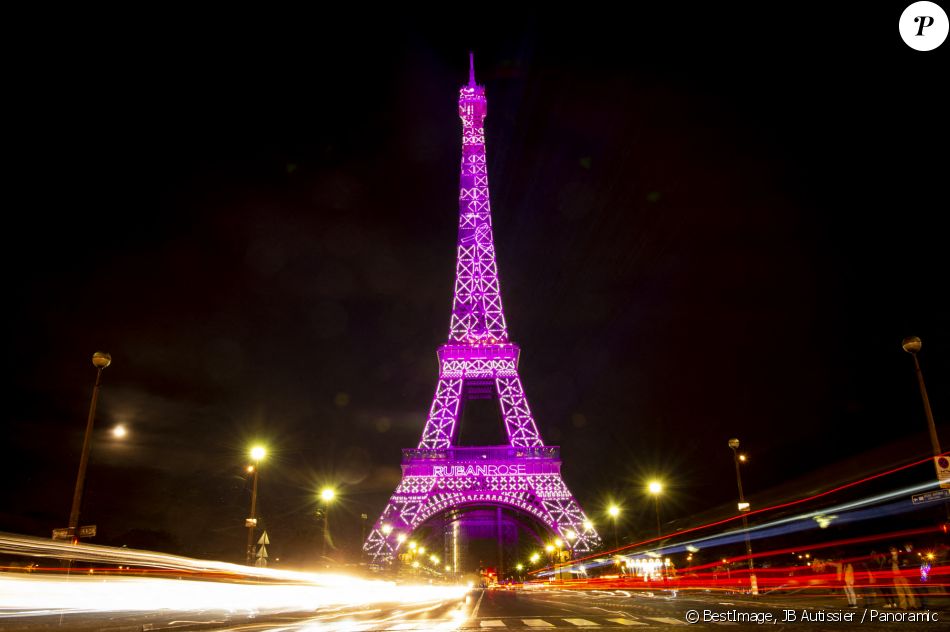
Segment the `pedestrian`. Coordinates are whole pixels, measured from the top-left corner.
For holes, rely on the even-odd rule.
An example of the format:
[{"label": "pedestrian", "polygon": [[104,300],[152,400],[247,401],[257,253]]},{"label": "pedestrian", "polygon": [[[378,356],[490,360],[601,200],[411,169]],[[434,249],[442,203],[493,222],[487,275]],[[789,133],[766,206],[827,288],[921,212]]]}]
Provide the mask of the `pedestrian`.
[{"label": "pedestrian", "polygon": [[920,607],[916,598],[907,580],[903,575],[901,571],[898,550],[894,547],[890,547],[891,559],[891,568],[893,579],[894,591],[897,597],[897,604],[899,608],[903,609]]},{"label": "pedestrian", "polygon": [[879,588],[883,603],[882,607],[886,609],[895,607],[896,603],[894,598],[894,594],[893,582],[888,571],[889,567],[887,563],[887,558],[884,554],[873,551],[871,553],[872,566]]},{"label": "pedestrian", "polygon": [[861,581],[857,584],[861,587],[861,591],[865,605],[875,605],[876,599],[876,579],[873,570],[874,559],[876,552],[872,551],[869,557],[862,558],[857,561],[857,568],[860,572]]},{"label": "pedestrian", "polygon": [[850,608],[857,608],[856,595],[854,588],[854,569],[852,564],[850,561],[844,560],[844,568],[843,572],[844,590]]}]

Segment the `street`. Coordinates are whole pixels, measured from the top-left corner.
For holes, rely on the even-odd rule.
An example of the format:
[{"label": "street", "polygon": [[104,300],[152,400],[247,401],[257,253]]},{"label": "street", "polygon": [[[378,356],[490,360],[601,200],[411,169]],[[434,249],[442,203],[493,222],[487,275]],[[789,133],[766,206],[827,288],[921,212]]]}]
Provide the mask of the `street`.
[{"label": "street", "polygon": [[[695,611],[701,619],[694,627],[709,627],[723,625],[755,625],[757,620],[778,625],[779,629],[810,630],[823,629],[836,618],[857,629],[886,629],[894,623],[869,623],[870,610],[866,616],[865,626],[860,624],[863,608],[848,610],[843,597],[837,606],[833,600],[824,599],[821,607],[812,607],[812,599],[776,598],[760,597],[753,600],[746,596],[695,593],[674,595],[670,593],[657,594],[622,591],[569,591],[565,590],[517,591],[487,590],[463,628],[565,629],[590,628],[624,629],[629,628],[647,629],[688,624],[689,611]],[[940,623],[902,623],[901,629],[923,629]],[[794,610],[797,621],[785,624],[785,610]],[[717,622],[702,623],[703,616],[719,618]],[[846,621],[849,615],[855,617],[853,624]]]},{"label": "street", "polygon": [[[315,630],[365,632],[391,630],[490,630],[516,629],[574,630],[581,628],[658,630],[671,626],[686,626],[692,610],[699,614],[700,620],[693,628],[707,629],[721,625],[776,624],[776,629],[799,630],[821,630],[840,625],[859,630],[922,630],[942,628],[950,612],[921,609],[917,613],[930,613],[931,621],[915,622],[872,621],[870,608],[847,609],[830,597],[818,601],[803,596],[797,599],[788,595],[772,598],[700,593],[684,595],[641,593],[625,591],[576,591],[537,588],[516,590],[494,589],[473,591],[462,600],[451,599],[412,604],[377,604],[372,607],[337,607],[308,611],[268,613],[206,611],[110,612],[32,615],[11,617],[9,611],[0,622],[2,630],[61,630],[119,632],[158,630],[296,631]],[[877,611],[879,616],[884,613],[907,617],[903,611]],[[794,611],[795,622],[785,620]]]}]

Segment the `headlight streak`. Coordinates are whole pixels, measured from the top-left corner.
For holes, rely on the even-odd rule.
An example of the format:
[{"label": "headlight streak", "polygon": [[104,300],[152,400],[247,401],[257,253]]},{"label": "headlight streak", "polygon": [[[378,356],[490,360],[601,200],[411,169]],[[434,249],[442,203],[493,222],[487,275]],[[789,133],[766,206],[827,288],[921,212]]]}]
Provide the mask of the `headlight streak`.
[{"label": "headlight streak", "polygon": [[[730,523],[739,520],[744,516],[748,518],[754,515],[761,514],[798,505],[842,491],[922,464],[932,462],[932,457],[918,460],[830,488],[824,491],[805,497],[777,504],[701,525],[680,530],[674,535],[682,535]],[[628,545],[578,558],[574,562],[579,563],[605,556],[622,555],[626,552],[643,545],[669,538],[670,534],[645,540],[638,543]],[[548,566],[530,572],[531,575],[551,574],[553,567]]]},{"label": "headlight streak", "polygon": [[[407,629],[433,631],[441,631],[456,630],[463,626],[465,622],[469,617],[465,602],[461,602],[457,608],[450,611],[447,617],[432,620],[420,619],[413,619],[406,621],[407,617],[418,614],[424,614],[435,610],[445,604],[441,603],[409,611],[399,611],[387,617],[375,619],[361,620],[338,620],[330,624],[325,622],[332,617],[317,617],[305,623],[303,628],[299,628],[295,625],[292,629],[302,632],[358,632],[382,629]],[[385,624],[400,621],[398,625],[390,626]],[[365,615],[365,610],[360,612]]]},{"label": "headlight streak", "polygon": [[[343,575],[258,568],[144,551],[65,543],[0,533],[0,552],[27,556],[153,568],[178,572],[179,578],[115,576],[112,568],[101,574],[78,573],[52,576],[36,573],[0,573],[0,618],[48,614],[171,610],[176,611],[216,611],[244,614],[315,611],[322,608],[364,606],[383,603],[412,605],[435,604],[433,608],[447,601],[461,600],[468,590],[462,585],[398,585],[392,582],[364,579]],[[138,574],[147,569],[133,568],[124,572]]]},{"label": "headlight streak", "polygon": [[421,604],[462,598],[465,589],[448,586],[405,586],[367,581],[365,587],[292,584],[245,584],[213,581],[77,575],[51,578],[42,576],[6,574],[0,578],[0,617],[26,616],[41,613],[53,614],[68,613],[154,611],[215,611],[254,615],[264,613],[313,611],[332,606],[361,606],[376,603]]},{"label": "headlight streak", "polygon": [[[836,523],[841,524],[869,517],[893,513],[892,511],[884,511],[877,513],[881,508],[864,512],[853,512],[854,516],[849,519],[842,514],[858,508],[877,504],[897,498],[905,498],[912,494],[927,490],[935,486],[935,481],[831,507],[773,521],[750,527],[748,531],[754,539],[797,531],[820,528],[814,521],[815,517],[831,513],[837,514]],[[719,535],[713,535],[695,539],[669,547],[655,549],[661,556],[685,551],[687,546],[703,543],[705,548],[722,544],[737,542],[744,538],[745,530],[740,529]],[[905,503],[903,511],[911,511],[919,508]],[[800,523],[793,528],[781,528],[794,523]]]},{"label": "headlight streak", "polygon": [[[933,489],[937,484],[934,480],[921,484],[834,506],[768,522],[750,527],[748,531],[753,540],[807,530],[821,529],[819,525],[814,521],[815,517],[830,514],[836,514],[835,524],[840,524],[904,512],[918,510],[919,507],[906,503],[906,498],[910,495]],[[643,549],[631,544],[623,555],[641,555],[654,554],[663,556],[685,552],[691,547],[707,548],[736,543],[744,540],[746,530],[739,529],[733,531],[696,538],[662,548]],[[616,559],[612,557],[600,560],[587,560],[585,564],[587,569],[614,564]],[[882,507],[869,508],[867,507],[901,498],[905,502],[898,502]],[[550,576],[554,572],[548,568],[536,574],[542,577]],[[575,566],[565,566],[564,570],[573,571]],[[867,508],[861,511],[855,511],[860,508]]]}]

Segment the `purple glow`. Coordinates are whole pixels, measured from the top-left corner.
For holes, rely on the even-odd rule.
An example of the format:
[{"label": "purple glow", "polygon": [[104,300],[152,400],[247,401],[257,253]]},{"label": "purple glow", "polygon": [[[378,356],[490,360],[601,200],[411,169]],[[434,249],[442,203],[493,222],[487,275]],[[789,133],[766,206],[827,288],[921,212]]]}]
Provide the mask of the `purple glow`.
[{"label": "purple glow", "polygon": [[[456,278],[448,343],[438,348],[439,376],[434,398],[418,448],[403,450],[402,480],[363,546],[375,563],[390,563],[411,532],[435,514],[461,506],[488,505],[508,507],[534,516],[560,538],[573,541],[573,551],[586,553],[600,545],[600,538],[561,478],[559,448],[543,444],[518,375],[519,347],[509,341],[502,305],[492,232],[483,122],[488,110],[484,87],[476,84],[471,56],[469,83],[460,89],[459,112],[462,122],[462,150]],[[487,397],[498,398],[510,445],[485,447],[454,447],[462,400]]]}]

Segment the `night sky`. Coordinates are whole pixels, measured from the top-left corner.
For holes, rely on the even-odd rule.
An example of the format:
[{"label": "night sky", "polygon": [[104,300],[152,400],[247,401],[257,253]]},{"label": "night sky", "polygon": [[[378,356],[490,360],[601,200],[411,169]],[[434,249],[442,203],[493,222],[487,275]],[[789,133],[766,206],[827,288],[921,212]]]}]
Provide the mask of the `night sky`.
[{"label": "night sky", "polygon": [[[320,544],[315,491],[332,482],[343,496],[331,517],[340,547],[356,550],[362,511],[374,521],[399,480],[400,449],[418,444],[438,374],[434,350],[447,339],[455,262],[460,128],[456,107],[471,48],[490,103],[486,134],[499,274],[511,338],[522,347],[520,373],[545,442],[562,446],[563,476],[596,522],[610,497],[623,501],[629,537],[653,528],[653,506],[642,490],[648,477],[661,475],[671,488],[663,500],[664,522],[729,509],[736,493],[729,437],[738,436],[751,455],[743,480],[754,504],[805,491],[818,475],[840,481],[928,455],[930,447],[912,360],[899,347],[904,335],[922,337],[921,363],[944,444],[950,443],[950,311],[947,307],[947,101],[943,93],[950,43],[929,54],[910,50],[897,35],[902,3],[874,9],[727,9],[633,9],[633,16],[566,14],[556,19],[483,11],[476,22],[374,15],[375,26],[343,18],[219,16],[212,20],[130,22],[122,31],[43,26],[8,62],[5,178],[7,369],[0,530],[44,536],[66,525],[95,371],[89,357],[99,349],[114,356],[104,376],[81,523],[99,525],[99,542],[242,560],[249,495],[243,470],[252,441],[272,450],[261,472],[260,514],[278,556],[303,563]],[[461,430],[470,441],[503,442],[501,421]],[[108,433],[119,422],[131,433],[120,442]]]}]

